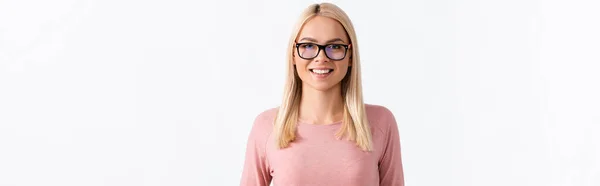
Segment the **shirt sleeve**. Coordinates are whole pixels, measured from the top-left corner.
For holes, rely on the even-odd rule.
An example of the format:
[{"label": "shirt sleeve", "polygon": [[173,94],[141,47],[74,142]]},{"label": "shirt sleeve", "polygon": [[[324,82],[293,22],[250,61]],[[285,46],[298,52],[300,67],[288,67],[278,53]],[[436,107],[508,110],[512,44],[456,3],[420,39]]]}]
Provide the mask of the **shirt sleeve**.
[{"label": "shirt sleeve", "polygon": [[402,160],[400,140],[398,127],[394,115],[388,109],[384,109],[385,111],[383,122],[385,122],[384,126],[387,126],[385,147],[382,158],[380,162],[379,168],[380,184],[382,186],[404,186],[404,176]]},{"label": "shirt sleeve", "polygon": [[240,183],[241,186],[269,186],[271,182],[272,178],[270,174],[268,162],[266,158],[266,144],[270,131],[268,127],[269,125],[268,121],[264,117],[264,113],[256,117],[247,141],[244,166]]}]

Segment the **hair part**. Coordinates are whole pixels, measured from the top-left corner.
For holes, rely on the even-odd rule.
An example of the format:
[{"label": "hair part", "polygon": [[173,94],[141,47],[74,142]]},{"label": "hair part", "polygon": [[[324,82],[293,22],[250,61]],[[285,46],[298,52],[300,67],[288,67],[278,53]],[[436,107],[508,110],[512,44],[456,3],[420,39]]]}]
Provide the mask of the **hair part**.
[{"label": "hair part", "polygon": [[278,107],[278,112],[274,120],[274,125],[273,130],[277,148],[286,148],[296,139],[296,130],[299,114],[299,108],[302,91],[302,83],[293,64],[294,51],[294,44],[301,29],[307,21],[316,16],[323,16],[331,18],[338,21],[344,28],[352,46],[349,58],[351,65],[346,75],[341,81],[342,97],[344,103],[343,116],[343,122],[340,130],[336,133],[336,137],[340,139],[345,136],[347,140],[355,142],[358,147],[365,151],[372,151],[373,148],[372,143],[371,130],[368,121],[363,100],[361,80],[360,62],[358,46],[356,34],[353,26],[348,16],[342,9],[335,5],[330,3],[323,3],[319,4],[312,4],[303,11],[293,30],[289,41],[287,55],[287,76],[283,95],[282,104]]}]

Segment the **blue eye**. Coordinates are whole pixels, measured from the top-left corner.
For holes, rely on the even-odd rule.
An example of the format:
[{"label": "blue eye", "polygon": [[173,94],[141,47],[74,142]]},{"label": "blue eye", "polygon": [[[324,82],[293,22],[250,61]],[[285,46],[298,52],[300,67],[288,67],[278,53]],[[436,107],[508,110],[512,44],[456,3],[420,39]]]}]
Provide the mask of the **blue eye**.
[{"label": "blue eye", "polygon": [[335,50],[338,50],[343,48],[343,46],[339,44],[330,44],[332,45],[328,45],[327,48]]},{"label": "blue eye", "polygon": [[301,47],[307,49],[311,49],[315,48],[315,45],[313,44],[305,44],[301,45]]},{"label": "blue eye", "polygon": [[338,49],[342,48],[342,46],[338,44],[332,44],[328,46],[328,48],[333,49]]}]

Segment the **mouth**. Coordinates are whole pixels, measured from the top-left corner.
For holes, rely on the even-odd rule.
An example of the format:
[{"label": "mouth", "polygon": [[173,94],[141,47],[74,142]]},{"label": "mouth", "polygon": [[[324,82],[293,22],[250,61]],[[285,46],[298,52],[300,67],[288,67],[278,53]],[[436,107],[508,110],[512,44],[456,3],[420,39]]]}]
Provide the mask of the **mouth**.
[{"label": "mouth", "polygon": [[314,79],[321,80],[323,80],[329,76],[334,71],[333,69],[325,68],[313,68],[308,70],[310,71]]},{"label": "mouth", "polygon": [[333,69],[321,68],[316,68],[312,69],[309,69],[309,71],[313,74],[320,75],[324,75],[332,73],[334,71]]}]

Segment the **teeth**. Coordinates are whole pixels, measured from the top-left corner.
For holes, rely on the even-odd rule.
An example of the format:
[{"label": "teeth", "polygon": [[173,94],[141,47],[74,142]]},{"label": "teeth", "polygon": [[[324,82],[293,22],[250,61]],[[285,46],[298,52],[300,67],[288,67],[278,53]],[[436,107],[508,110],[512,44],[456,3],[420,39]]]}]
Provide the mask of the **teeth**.
[{"label": "teeth", "polygon": [[327,69],[325,70],[313,69],[313,72],[319,74],[325,74],[330,72],[332,70]]}]

